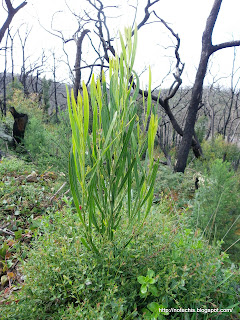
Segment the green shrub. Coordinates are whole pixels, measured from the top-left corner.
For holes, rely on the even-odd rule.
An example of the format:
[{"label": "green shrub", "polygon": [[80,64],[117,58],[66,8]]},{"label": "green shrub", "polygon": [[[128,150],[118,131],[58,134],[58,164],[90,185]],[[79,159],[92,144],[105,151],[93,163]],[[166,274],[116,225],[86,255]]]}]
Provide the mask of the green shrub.
[{"label": "green shrub", "polygon": [[41,157],[45,156],[49,153],[50,149],[50,146],[47,146],[48,136],[48,134],[40,120],[34,117],[30,119],[26,129],[25,137],[24,142],[26,148],[30,153],[32,157],[38,159],[39,161]]},{"label": "green shrub", "polygon": [[[145,223],[140,234],[136,235],[130,244],[122,251],[122,244],[128,231],[126,223],[116,234],[113,242],[102,243],[99,247],[100,255],[86,249],[80,239],[82,235],[79,226],[79,221],[70,208],[62,214],[58,212],[42,220],[41,234],[32,245],[28,259],[23,268],[25,283],[21,291],[12,296],[12,303],[2,306],[2,314],[6,315],[5,319],[17,320],[68,319],[143,319],[143,309],[154,302],[167,308],[212,308],[216,306],[220,308],[226,308],[237,303],[236,285],[239,280],[239,273],[234,267],[230,269],[226,267],[227,258],[226,254],[219,255],[219,248],[208,245],[203,239],[186,227],[186,221],[188,217],[184,214],[170,217],[161,215],[157,206],[154,212]],[[155,294],[142,295],[140,291],[142,286],[139,282],[139,277],[147,276],[148,270],[153,270],[156,289]],[[172,313],[170,319],[188,319],[186,314]],[[199,314],[199,319],[208,319],[203,314]],[[223,314],[222,319],[229,319],[229,314]],[[96,241],[100,241],[99,236],[95,233]],[[215,314],[216,320],[221,318]],[[215,318],[211,313],[211,319]]]},{"label": "green shrub", "polygon": [[52,130],[52,134],[50,135],[49,136],[53,151],[54,150],[55,150],[55,154],[54,155],[50,161],[50,163],[60,171],[68,175],[68,165],[69,153],[71,149],[71,138],[72,132],[69,119],[68,112],[67,110],[62,110],[64,111],[60,111],[58,117],[59,121],[58,123],[54,125],[54,129]]},{"label": "green shrub", "polygon": [[31,117],[27,126],[24,140],[26,149],[28,150],[31,159],[35,162],[41,167],[52,166],[54,171],[54,169],[64,172],[67,176],[68,172],[68,162],[69,152],[71,148],[71,129],[67,112],[61,112],[59,116],[60,123],[50,126],[44,125],[41,120],[36,117]]},{"label": "green shrub", "polygon": [[[13,175],[11,174],[23,174],[23,172],[27,170],[31,170],[29,167],[33,169],[33,168],[29,166],[30,165],[20,159],[14,158],[8,159],[4,158],[1,163],[0,168],[0,174],[2,178],[5,174]],[[35,171],[35,168],[34,169]]]},{"label": "green shrub", "polygon": [[[223,248],[226,249],[234,243],[238,238],[236,231],[239,226],[240,203],[239,194],[240,189],[239,178],[235,172],[231,169],[231,165],[227,162],[221,162],[223,161],[218,159],[210,163],[209,169],[207,170],[202,178],[204,181],[200,182],[200,187],[197,191],[193,206],[193,226],[201,228],[209,240],[220,240],[224,239]],[[239,244],[237,244],[229,251],[232,252],[239,253]]]},{"label": "green shrub", "polygon": [[[236,144],[232,143],[230,143],[224,140],[223,136],[219,135],[217,135],[214,140],[203,141],[202,146],[204,157],[204,161],[205,165],[207,165],[213,161],[217,159],[221,159],[224,161],[230,162],[234,167],[236,167],[240,157],[240,152],[239,148]],[[199,164],[199,162],[197,162],[197,167]]]},{"label": "green shrub", "polygon": [[[135,30],[133,42],[130,28],[125,30],[126,45],[120,33],[122,53],[119,57],[110,59],[109,76],[110,85],[108,93],[104,72],[102,76],[102,82],[99,77],[96,82],[93,75],[90,87],[90,97],[83,81],[83,98],[79,92],[76,102],[72,89],[71,100],[68,92],[68,106],[72,132],[72,150],[70,155],[69,168],[70,185],[75,205],[84,230],[83,243],[89,248],[98,251],[92,235],[93,228],[102,235],[103,241],[113,239],[116,230],[121,227],[123,221],[122,212],[126,209],[130,236],[126,239],[125,246],[132,238],[131,231],[133,226],[140,228],[147,217],[152,204],[154,183],[158,166],[153,157],[154,141],[158,125],[158,117],[151,110],[151,75],[149,71],[149,92],[144,124],[145,130],[141,130],[137,113],[137,105],[136,100],[139,90],[139,79],[133,70],[137,41],[137,27]],[[91,99],[93,114],[91,135],[89,131],[89,116],[90,112],[89,99]],[[150,118],[147,136],[145,133],[148,119]],[[140,160],[145,154],[145,161]],[[129,78],[133,79],[130,85]],[[132,85],[134,80],[136,88]]]},{"label": "green shrub", "polygon": [[15,77],[14,76],[14,80],[10,82],[7,86],[7,99],[12,99],[15,90],[21,91],[23,94],[23,86],[21,82]]}]

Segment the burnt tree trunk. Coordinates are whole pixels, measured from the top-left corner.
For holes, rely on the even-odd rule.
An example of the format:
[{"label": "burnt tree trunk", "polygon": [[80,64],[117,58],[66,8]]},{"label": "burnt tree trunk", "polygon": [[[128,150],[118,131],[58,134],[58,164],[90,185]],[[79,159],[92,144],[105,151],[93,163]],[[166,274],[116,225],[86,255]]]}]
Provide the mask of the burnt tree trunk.
[{"label": "burnt tree trunk", "polygon": [[184,172],[187,164],[187,160],[191,145],[192,145],[192,140],[194,133],[194,128],[196,121],[197,114],[200,102],[202,97],[203,83],[206,73],[209,59],[212,53],[224,48],[238,46],[240,45],[240,41],[234,41],[218,44],[220,45],[212,45],[212,35],[213,31],[219,11],[221,6],[222,0],[215,0],[209,16],[207,20],[205,29],[202,38],[202,47],[201,56],[195,80],[187,116],[182,139],[178,153],[177,162],[175,168],[175,172]]},{"label": "burnt tree trunk", "polygon": [[[180,172],[184,172],[186,165],[188,156],[192,143],[192,139],[194,132],[194,128],[196,120],[199,105],[201,101],[202,95],[203,82],[207,69],[208,62],[209,58],[207,51],[203,51],[201,57],[200,62],[198,70],[192,92],[192,96],[190,101],[190,105],[187,116],[182,139],[179,150],[178,155],[177,162],[175,167],[175,171]],[[196,145],[195,150],[196,154],[198,148]]]},{"label": "burnt tree trunk", "polygon": [[2,111],[3,111],[2,115],[6,116],[6,115],[7,106],[6,108],[7,103],[7,48],[8,38],[8,34],[6,38],[5,51],[5,55],[4,53],[5,59],[5,63],[3,75],[3,107]]},{"label": "burnt tree trunk", "polygon": [[83,40],[85,36],[90,30],[87,29],[82,32],[80,37],[77,38],[76,42],[77,48],[75,64],[74,68],[75,72],[74,89],[74,96],[76,101],[77,101],[78,91],[80,90],[81,84],[81,62],[82,50],[82,46]]},{"label": "burnt tree trunk", "polygon": [[14,107],[10,107],[10,109],[9,109],[14,119],[13,130],[14,146],[16,146],[16,143],[19,144],[23,142],[24,136],[25,131],[28,120],[28,116],[27,114],[19,113],[16,111]]}]

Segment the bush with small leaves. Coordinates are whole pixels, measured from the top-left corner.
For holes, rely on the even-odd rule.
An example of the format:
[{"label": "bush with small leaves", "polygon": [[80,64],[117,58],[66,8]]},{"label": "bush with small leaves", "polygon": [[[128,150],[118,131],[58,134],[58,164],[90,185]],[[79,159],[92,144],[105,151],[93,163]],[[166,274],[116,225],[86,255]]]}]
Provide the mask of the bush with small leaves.
[{"label": "bush with small leaves", "polygon": [[[240,244],[237,242],[239,238],[237,230],[240,228],[240,222],[239,218],[240,212],[240,202],[239,195],[240,187],[238,174],[231,169],[230,163],[217,159],[211,163],[208,170],[206,170],[196,194],[193,205],[192,220],[192,225],[196,228],[200,228],[207,238],[212,241],[222,240],[224,241],[222,245],[223,249],[225,250],[231,247],[229,253],[232,253],[232,258],[236,260],[239,256]],[[236,242],[236,244],[232,247],[230,246]]]},{"label": "bush with small leaves", "polygon": [[[12,296],[12,302],[2,307],[6,315],[5,320],[66,319],[148,319],[144,316],[146,307],[150,312],[156,311],[153,307],[157,304],[166,308],[212,308],[216,306],[220,308],[226,308],[235,305],[238,298],[237,293],[237,283],[239,283],[239,271],[233,266],[227,268],[228,260],[227,254],[219,254],[219,247],[211,246],[198,234],[187,228],[188,215],[184,213],[168,216],[162,215],[157,206],[145,223],[140,233],[134,235],[132,242],[124,249],[122,245],[129,231],[126,223],[116,233],[113,241],[102,243],[99,235],[95,233],[93,235],[98,246],[100,255],[88,250],[80,240],[82,235],[79,222],[69,202],[63,213],[56,212],[42,220],[39,236],[33,244],[23,268],[25,283],[21,291]],[[170,319],[186,319],[184,314],[172,313]],[[229,314],[222,314],[221,319],[229,319]],[[234,306],[234,313],[239,312],[238,306]],[[204,315],[198,315],[205,320]]]}]

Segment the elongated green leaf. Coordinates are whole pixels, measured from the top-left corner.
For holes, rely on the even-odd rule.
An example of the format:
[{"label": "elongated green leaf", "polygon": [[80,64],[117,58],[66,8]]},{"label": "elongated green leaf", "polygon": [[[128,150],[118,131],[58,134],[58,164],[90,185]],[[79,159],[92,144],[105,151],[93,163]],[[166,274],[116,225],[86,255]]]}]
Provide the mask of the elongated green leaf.
[{"label": "elongated green leaf", "polygon": [[85,220],[82,214],[82,209],[81,211],[80,206],[83,207],[84,205],[81,206],[82,197],[80,195],[78,190],[78,186],[76,176],[75,162],[72,150],[70,153],[69,164],[69,172],[70,186],[73,198],[76,208],[78,214],[82,223],[83,223],[84,227],[86,227],[85,222]]},{"label": "elongated green leaf", "polygon": [[142,284],[141,288],[140,289],[141,293],[144,294],[147,292],[147,285],[146,284]]},{"label": "elongated green leaf", "polygon": [[[118,159],[116,163],[116,168],[118,168],[120,163],[125,155],[126,155],[127,148],[129,147],[129,143],[133,129],[134,125],[134,122],[135,116],[130,120],[128,129],[127,134],[123,141],[123,146],[120,154]],[[115,172],[115,168],[113,171]]]},{"label": "elongated green leaf", "polygon": [[130,72],[132,72],[132,70],[134,63],[136,54],[137,44],[137,26],[135,23],[134,38],[132,52],[131,61],[130,68]]},{"label": "elongated green leaf", "polygon": [[122,51],[123,57],[124,62],[126,67],[127,67],[127,57],[125,45],[123,38],[120,32],[120,39]]},{"label": "elongated green leaf", "polygon": [[150,186],[146,195],[142,201],[141,204],[142,207],[143,205],[149,197],[153,189],[155,181],[158,168],[158,163],[156,163],[153,167],[153,168],[150,180],[151,181]]},{"label": "elongated green leaf", "polygon": [[84,82],[83,83],[83,94],[84,110],[84,138],[85,142],[88,134],[89,124],[89,101],[87,88]]},{"label": "elongated green leaf", "polygon": [[130,166],[129,166],[127,171],[125,175],[122,180],[118,190],[119,194],[120,193],[128,178],[132,171],[132,169],[136,160],[136,158],[134,158],[131,163]]},{"label": "elongated green leaf", "polygon": [[139,90],[140,86],[139,78],[137,74],[133,69],[132,72],[134,75],[134,79],[136,87],[134,88],[134,92],[132,98],[134,102],[135,102],[139,94]]},{"label": "elongated green leaf", "polygon": [[88,245],[86,241],[82,236],[80,239],[84,246],[90,251],[91,249],[89,245]]},{"label": "elongated green leaf", "polygon": [[[127,191],[128,197],[128,215],[130,218],[131,214],[132,197],[132,169],[131,170],[129,174],[127,179],[128,181],[127,187],[128,193]],[[128,154],[128,167],[132,166],[131,165],[131,156],[132,155]],[[133,164],[132,168],[133,168],[134,164]]]},{"label": "elongated green leaf", "polygon": [[147,107],[147,118],[149,117],[151,109],[151,105],[152,101],[151,96],[151,70],[149,66],[149,77],[148,88],[148,92]]}]

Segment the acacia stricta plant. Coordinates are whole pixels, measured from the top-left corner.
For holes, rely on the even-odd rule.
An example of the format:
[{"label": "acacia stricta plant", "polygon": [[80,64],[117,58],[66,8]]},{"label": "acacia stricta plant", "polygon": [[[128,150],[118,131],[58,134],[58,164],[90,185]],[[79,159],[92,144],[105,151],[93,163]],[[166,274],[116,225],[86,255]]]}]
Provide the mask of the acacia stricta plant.
[{"label": "acacia stricta plant", "polygon": [[[137,29],[132,41],[130,29],[125,29],[125,39],[120,35],[122,53],[109,60],[109,89],[103,72],[101,81],[93,76],[90,87],[90,98],[85,83],[82,84],[82,96],[79,92],[75,102],[73,90],[68,97],[68,107],[72,131],[72,149],[70,154],[69,167],[70,184],[74,202],[84,230],[82,241],[88,248],[99,252],[93,236],[97,233],[101,235],[103,239],[113,240],[115,231],[124,224],[128,224],[129,231],[134,227],[140,228],[150,212],[153,195],[153,191],[158,165],[153,159],[154,140],[158,125],[158,117],[151,110],[151,99],[148,98],[145,119],[145,122],[151,114],[147,136],[141,128],[137,114],[137,105],[136,100],[139,89],[139,80],[133,69],[137,43]],[[90,100],[93,113],[92,121],[89,117],[89,106]],[[131,235],[125,242],[125,246],[131,239]],[[143,154],[146,154],[144,162],[142,158]]]}]

